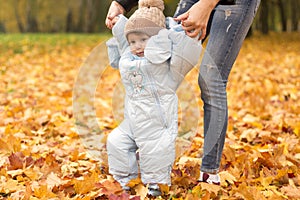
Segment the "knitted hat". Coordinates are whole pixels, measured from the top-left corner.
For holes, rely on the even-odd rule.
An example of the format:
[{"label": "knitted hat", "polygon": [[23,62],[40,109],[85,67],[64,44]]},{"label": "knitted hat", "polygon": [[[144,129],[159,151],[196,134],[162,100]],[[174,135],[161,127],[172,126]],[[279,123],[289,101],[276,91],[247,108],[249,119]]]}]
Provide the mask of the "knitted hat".
[{"label": "knitted hat", "polygon": [[138,8],[132,15],[128,20],[125,26],[125,30],[124,31],[126,36],[126,38],[129,33],[136,32],[142,32],[150,36],[150,37],[157,34],[161,29],[165,28],[165,17],[163,13],[164,7],[164,1],[162,0],[139,0],[139,3]]}]

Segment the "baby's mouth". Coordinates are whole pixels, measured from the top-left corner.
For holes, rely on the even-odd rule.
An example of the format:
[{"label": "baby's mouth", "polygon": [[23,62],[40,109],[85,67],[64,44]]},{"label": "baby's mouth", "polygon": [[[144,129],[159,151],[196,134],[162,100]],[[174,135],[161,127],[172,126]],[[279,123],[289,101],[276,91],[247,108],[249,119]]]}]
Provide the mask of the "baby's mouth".
[{"label": "baby's mouth", "polygon": [[142,57],[144,56],[144,52],[137,52],[137,56]]}]

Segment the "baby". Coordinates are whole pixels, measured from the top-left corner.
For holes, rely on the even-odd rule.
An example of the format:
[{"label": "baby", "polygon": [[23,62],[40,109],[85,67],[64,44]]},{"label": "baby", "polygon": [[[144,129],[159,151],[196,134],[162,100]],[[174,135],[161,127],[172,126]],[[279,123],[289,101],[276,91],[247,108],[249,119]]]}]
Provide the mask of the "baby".
[{"label": "baby", "polygon": [[[121,75],[121,79],[126,91],[124,114],[124,119],[119,126],[110,133],[107,140],[107,148],[109,167],[109,171],[125,190],[129,190],[127,183],[132,179],[138,177],[139,171],[143,183],[148,185],[149,196],[157,196],[161,195],[159,184],[171,185],[171,171],[175,156],[175,141],[178,130],[178,102],[176,91],[185,76],[197,63],[202,48],[199,42],[187,36],[182,29],[180,24],[170,29],[166,29],[166,19],[163,13],[164,8],[164,4],[162,0],[139,0],[139,7],[129,19],[121,15],[112,30],[114,37],[107,42],[110,64],[111,66],[119,69]],[[139,161],[136,154],[139,150]]]}]

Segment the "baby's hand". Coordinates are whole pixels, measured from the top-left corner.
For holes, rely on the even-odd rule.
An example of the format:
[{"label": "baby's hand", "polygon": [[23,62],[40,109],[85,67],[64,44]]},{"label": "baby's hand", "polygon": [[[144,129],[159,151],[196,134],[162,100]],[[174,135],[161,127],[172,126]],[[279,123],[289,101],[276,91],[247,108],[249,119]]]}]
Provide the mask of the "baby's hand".
[{"label": "baby's hand", "polygon": [[116,24],[119,19],[119,17],[117,16],[115,17],[111,20],[111,23],[112,27]]}]

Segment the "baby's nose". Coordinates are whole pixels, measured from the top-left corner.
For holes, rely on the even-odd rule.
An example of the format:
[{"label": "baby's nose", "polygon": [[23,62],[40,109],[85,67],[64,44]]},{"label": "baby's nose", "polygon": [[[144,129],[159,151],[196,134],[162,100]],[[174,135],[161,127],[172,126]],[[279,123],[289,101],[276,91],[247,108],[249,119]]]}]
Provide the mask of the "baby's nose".
[{"label": "baby's nose", "polygon": [[142,45],[139,41],[136,45],[137,48],[141,48],[142,46]]}]

